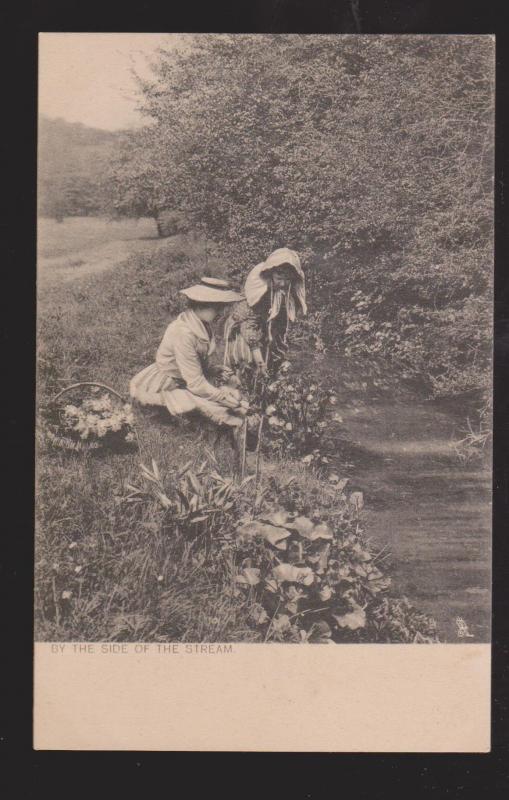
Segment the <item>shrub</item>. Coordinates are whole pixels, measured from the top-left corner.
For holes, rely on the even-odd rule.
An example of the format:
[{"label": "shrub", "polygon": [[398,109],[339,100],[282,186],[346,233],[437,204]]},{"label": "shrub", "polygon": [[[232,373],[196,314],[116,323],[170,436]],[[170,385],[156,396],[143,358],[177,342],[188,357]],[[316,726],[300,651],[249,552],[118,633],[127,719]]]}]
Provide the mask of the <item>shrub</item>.
[{"label": "shrub", "polygon": [[255,518],[244,520],[237,529],[236,572],[237,592],[250,599],[249,620],[254,627],[261,630],[264,641],[319,642],[401,641],[406,642],[432,642],[438,640],[434,620],[419,614],[406,600],[395,600],[386,596],[391,582],[380,568],[378,557],[367,545],[363,535],[362,520],[363,499],[361,492],[352,492],[348,497],[343,490],[345,483],[329,489],[320,488],[321,507],[309,508],[309,494],[291,482],[282,490],[276,479],[273,483],[273,500],[266,499],[266,509]]}]

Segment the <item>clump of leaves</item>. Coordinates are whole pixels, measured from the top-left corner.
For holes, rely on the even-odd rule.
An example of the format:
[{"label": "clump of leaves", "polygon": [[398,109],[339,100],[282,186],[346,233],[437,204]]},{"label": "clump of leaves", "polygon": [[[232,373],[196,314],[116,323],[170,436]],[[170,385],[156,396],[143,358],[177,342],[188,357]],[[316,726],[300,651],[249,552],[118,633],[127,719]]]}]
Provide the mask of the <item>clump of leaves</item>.
[{"label": "clump of leaves", "polygon": [[266,450],[275,454],[300,457],[312,455],[310,460],[316,466],[325,465],[329,461],[322,455],[321,448],[328,430],[339,418],[333,414],[338,399],[334,390],[318,380],[309,380],[308,376],[299,374],[289,361],[283,362],[275,376],[256,387],[251,405],[257,421],[262,413],[265,418],[263,445]]},{"label": "clump of leaves", "polygon": [[376,554],[365,544],[360,523],[363,500],[361,492],[352,492],[348,498],[343,493],[338,499],[336,511],[331,513],[318,509],[305,516],[294,506],[292,511],[280,505],[243,521],[237,528],[236,579],[237,592],[244,592],[253,604],[250,616],[253,625],[261,629],[264,640],[329,643],[375,641],[429,642],[438,641],[434,621],[419,614],[405,601],[394,601],[386,597],[392,580],[380,570]]}]

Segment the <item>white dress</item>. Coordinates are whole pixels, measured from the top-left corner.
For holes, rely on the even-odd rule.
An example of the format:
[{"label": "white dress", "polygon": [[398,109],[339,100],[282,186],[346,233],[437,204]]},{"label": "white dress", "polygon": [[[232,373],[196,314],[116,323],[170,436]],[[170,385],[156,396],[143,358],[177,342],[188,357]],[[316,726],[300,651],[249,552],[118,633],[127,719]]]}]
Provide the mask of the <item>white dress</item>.
[{"label": "white dress", "polygon": [[181,314],[168,326],[156,354],[155,362],[138,373],[130,382],[130,396],[144,405],[165,406],[172,415],[184,414],[196,409],[218,424],[226,424],[237,428],[242,422],[241,417],[223,403],[228,391],[223,387],[215,387],[206,379],[204,371],[208,358],[216,349],[214,337],[209,332],[204,324],[190,308]]}]

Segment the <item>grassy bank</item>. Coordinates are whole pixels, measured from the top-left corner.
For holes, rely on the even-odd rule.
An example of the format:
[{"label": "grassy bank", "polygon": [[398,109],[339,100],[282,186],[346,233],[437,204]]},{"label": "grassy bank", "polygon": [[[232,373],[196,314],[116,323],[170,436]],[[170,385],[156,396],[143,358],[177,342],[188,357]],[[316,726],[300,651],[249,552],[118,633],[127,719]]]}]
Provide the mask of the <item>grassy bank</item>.
[{"label": "grassy bank", "polygon": [[[41,426],[38,436],[38,515],[36,557],[36,635],[38,639],[65,640],[222,641],[327,641],[332,627],[334,641],[411,641],[434,638],[433,625],[403,602],[385,595],[390,582],[382,573],[384,556],[370,551],[365,542],[362,507],[340,489],[328,484],[298,461],[265,462],[259,491],[255,494],[252,480],[240,487],[231,483],[232,458],[225,443],[213,453],[194,425],[170,421],[167,416],[136,410],[136,427],[141,447],[122,452],[62,452],[51,447]],[[181,308],[177,290],[202,274],[191,242],[179,238],[150,254],[138,254],[116,269],[66,284],[42,286],[39,299],[39,406],[42,410],[61,388],[79,380],[100,380],[126,396],[129,378],[152,361],[164,329]],[[268,529],[256,521],[277,511],[284,514],[272,530],[290,542],[283,555],[278,545],[263,538]],[[333,585],[338,602],[319,626],[303,623],[329,604],[329,584]],[[304,580],[283,578],[274,587],[273,574],[288,559]],[[237,530],[249,530],[253,516],[257,525],[256,536],[238,539]],[[317,537],[295,527],[295,517],[306,519]],[[193,470],[181,475],[184,464]]]}]

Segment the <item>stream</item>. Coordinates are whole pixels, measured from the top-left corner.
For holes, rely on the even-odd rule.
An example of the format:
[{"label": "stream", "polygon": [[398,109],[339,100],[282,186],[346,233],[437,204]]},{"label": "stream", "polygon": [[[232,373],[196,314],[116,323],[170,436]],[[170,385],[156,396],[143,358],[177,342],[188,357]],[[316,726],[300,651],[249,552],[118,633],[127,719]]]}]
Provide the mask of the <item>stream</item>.
[{"label": "stream", "polygon": [[[337,459],[343,463],[342,476],[350,479],[350,487],[365,492],[366,533],[377,549],[385,546],[390,554],[386,567],[393,578],[393,594],[404,595],[419,609],[434,617],[438,626],[440,640],[446,642],[490,642],[491,617],[491,469],[488,452],[483,462],[460,463],[453,443],[462,437],[468,411],[460,406],[419,399],[409,393],[371,393],[364,383],[362,391],[352,389],[343,362],[332,356],[325,356],[324,370],[331,374],[338,391],[338,410],[342,418],[342,438],[338,443]],[[313,359],[313,370],[317,370],[316,355]]]}]

